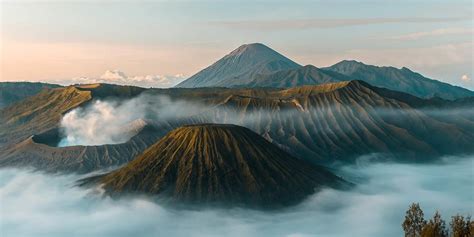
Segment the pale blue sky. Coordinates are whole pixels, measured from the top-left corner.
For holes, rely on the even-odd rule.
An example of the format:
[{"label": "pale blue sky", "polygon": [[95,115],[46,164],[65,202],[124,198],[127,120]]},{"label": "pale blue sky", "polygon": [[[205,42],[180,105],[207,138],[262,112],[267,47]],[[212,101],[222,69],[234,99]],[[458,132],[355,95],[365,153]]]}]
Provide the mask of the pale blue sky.
[{"label": "pale blue sky", "polygon": [[164,75],[184,74],[189,76],[218,59],[241,44],[253,42],[262,42],[301,64],[312,64],[320,67],[330,65],[344,59],[355,59],[369,64],[382,65],[405,66],[433,78],[474,89],[472,52],[473,44],[473,1],[319,1],[103,1],[1,1],[2,80],[57,80],[82,76],[98,76],[107,69],[119,69],[131,75],[159,74]]}]

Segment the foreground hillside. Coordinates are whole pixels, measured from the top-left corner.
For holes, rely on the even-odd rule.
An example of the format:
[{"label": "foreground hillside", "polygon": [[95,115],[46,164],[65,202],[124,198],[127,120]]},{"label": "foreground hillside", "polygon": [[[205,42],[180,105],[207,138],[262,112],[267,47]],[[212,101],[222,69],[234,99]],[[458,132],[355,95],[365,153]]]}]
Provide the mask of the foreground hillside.
[{"label": "foreground hillside", "polygon": [[346,182],[321,167],[317,167],[291,156],[255,133],[246,128],[234,125],[206,124],[184,126],[173,130],[124,167],[105,175],[88,180],[96,182],[109,194],[115,196],[133,193],[159,195],[158,197],[173,203],[225,204],[242,205],[254,207],[277,207],[297,203],[317,189],[323,187],[341,187]]}]

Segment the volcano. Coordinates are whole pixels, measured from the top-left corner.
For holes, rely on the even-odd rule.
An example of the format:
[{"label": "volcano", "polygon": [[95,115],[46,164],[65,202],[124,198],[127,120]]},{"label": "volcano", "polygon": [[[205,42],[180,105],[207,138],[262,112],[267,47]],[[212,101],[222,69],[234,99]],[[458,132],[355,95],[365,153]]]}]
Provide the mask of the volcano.
[{"label": "volcano", "polygon": [[245,44],[239,47],[213,64],[192,76],[188,79],[180,83],[176,87],[192,88],[201,87],[230,87],[242,85],[249,83],[258,75],[264,75],[283,70],[293,69],[301,67],[300,65],[296,63],[265,45],[258,43],[251,44]]},{"label": "volcano", "polygon": [[280,207],[296,203],[323,187],[341,187],[348,184],[337,176],[322,167],[313,165],[291,156],[249,129],[235,125],[211,124],[201,124],[183,126],[172,131],[124,167],[105,175],[90,179],[89,181],[100,182],[108,195],[115,196],[128,193],[136,193],[157,195],[164,200],[177,204],[183,203],[190,204],[228,204],[267,208]]}]

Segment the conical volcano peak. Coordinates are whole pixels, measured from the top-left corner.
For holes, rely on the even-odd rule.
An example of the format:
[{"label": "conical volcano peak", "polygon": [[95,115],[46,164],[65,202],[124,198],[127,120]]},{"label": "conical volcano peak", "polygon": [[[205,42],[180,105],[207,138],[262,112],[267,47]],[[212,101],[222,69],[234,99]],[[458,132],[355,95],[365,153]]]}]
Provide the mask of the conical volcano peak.
[{"label": "conical volcano peak", "polygon": [[232,51],[229,55],[240,55],[246,53],[263,53],[268,52],[275,53],[279,54],[277,52],[265,45],[261,43],[252,43],[250,44],[244,44],[240,46],[236,49]]},{"label": "conical volcano peak", "polygon": [[243,44],[210,66],[197,73],[188,79],[180,83],[175,87],[185,87],[189,88],[202,87],[230,87],[244,85],[252,81],[256,76],[264,74],[270,74],[278,71],[299,68],[301,66],[274,50],[260,43]]},{"label": "conical volcano peak", "polygon": [[252,62],[257,64],[269,62],[274,61],[284,61],[291,64],[294,63],[289,59],[276,51],[265,45],[261,43],[253,43],[247,44],[242,45],[228,54],[225,58],[230,57],[234,58],[235,57],[244,57],[245,60],[252,60]]},{"label": "conical volcano peak", "polygon": [[322,167],[313,165],[290,155],[249,129],[241,126],[225,124],[201,124],[182,126],[170,132],[127,165],[93,181],[101,184],[107,194],[114,196],[128,193],[151,194],[175,204],[186,203],[191,204],[208,204],[217,203],[227,205],[240,205],[265,208],[280,207],[297,203],[320,188],[329,186],[334,188],[347,183]]}]

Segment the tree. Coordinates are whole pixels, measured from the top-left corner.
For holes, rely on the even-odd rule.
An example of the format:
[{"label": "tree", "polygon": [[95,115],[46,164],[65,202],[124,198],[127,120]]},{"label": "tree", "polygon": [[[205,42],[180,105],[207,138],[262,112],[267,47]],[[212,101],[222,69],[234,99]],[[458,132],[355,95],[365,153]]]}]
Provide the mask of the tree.
[{"label": "tree", "polygon": [[406,213],[405,219],[403,223],[402,222],[402,226],[405,232],[405,237],[420,237],[421,235],[422,230],[426,223],[423,212],[418,203],[412,203]]},{"label": "tree", "polygon": [[424,216],[423,212],[418,203],[412,203],[406,213],[405,219],[402,225],[405,232],[405,237],[474,237],[474,221],[471,220],[471,216],[463,216],[458,214],[452,217],[450,224],[451,230],[450,235],[449,233],[444,220],[441,217],[440,213],[436,211],[432,219],[427,222],[424,220]]},{"label": "tree", "polygon": [[452,237],[470,237],[474,236],[474,232],[471,231],[474,230],[474,221],[471,221],[471,217],[469,215],[465,218],[458,214],[454,216],[453,216],[451,221],[450,224],[452,233]]},{"label": "tree", "polygon": [[440,213],[436,211],[432,219],[427,223],[423,226],[421,233],[421,237],[448,237],[448,232],[446,228],[446,225],[444,220],[442,220]]}]

